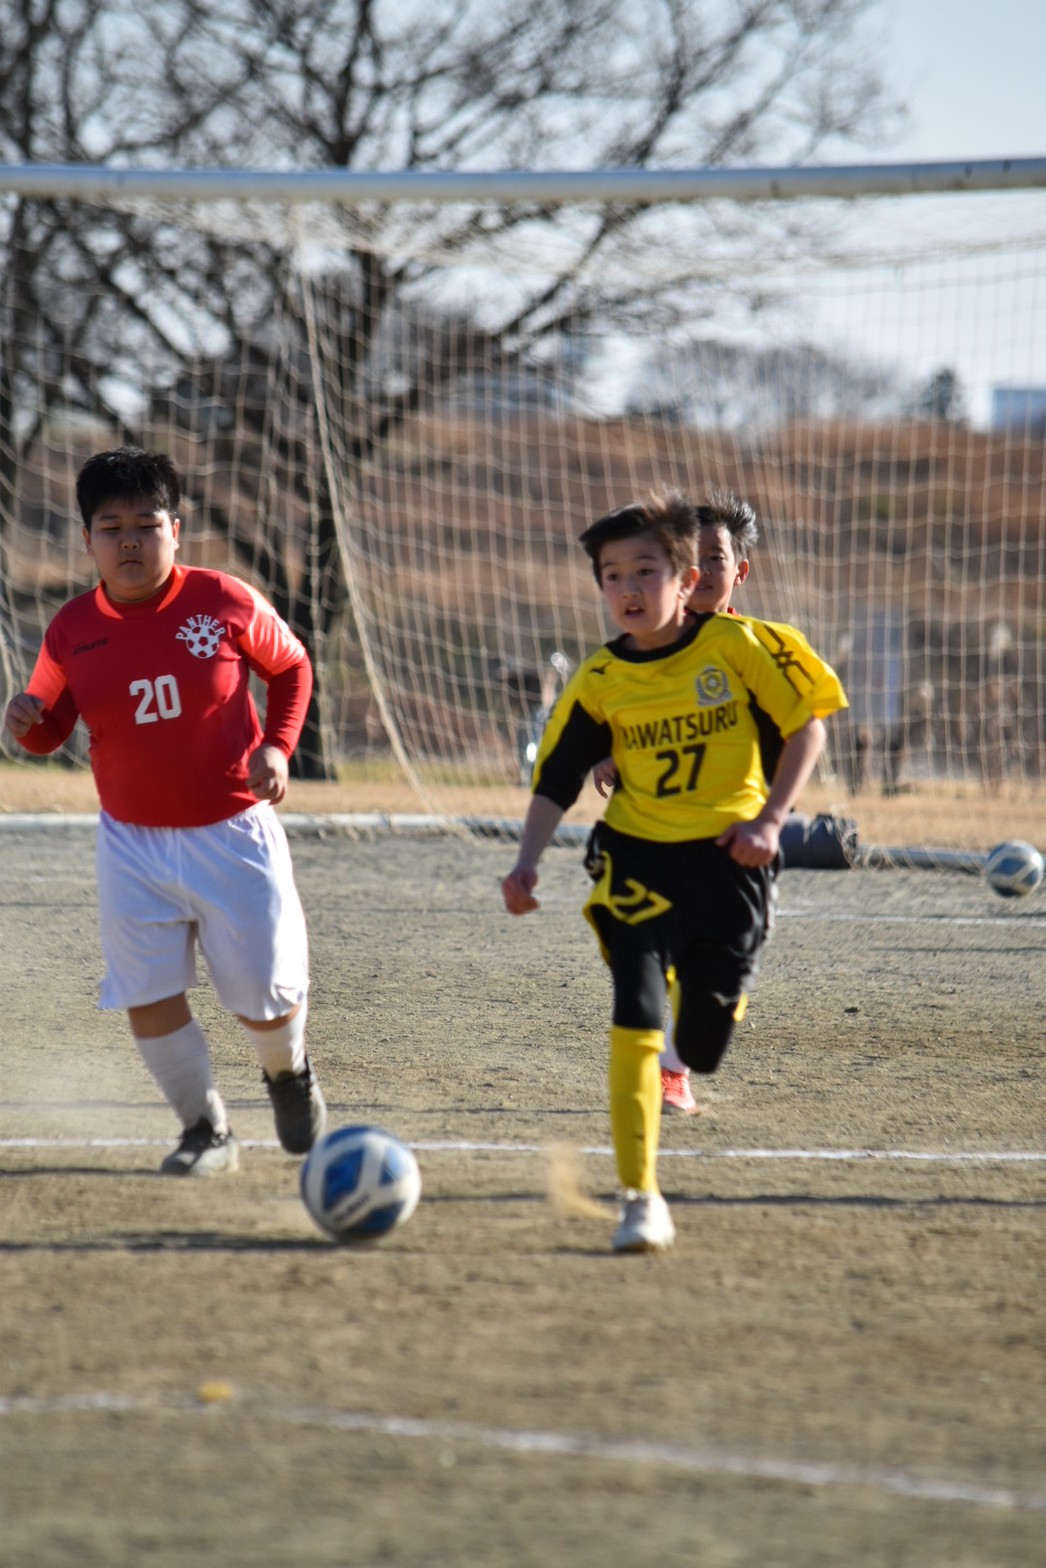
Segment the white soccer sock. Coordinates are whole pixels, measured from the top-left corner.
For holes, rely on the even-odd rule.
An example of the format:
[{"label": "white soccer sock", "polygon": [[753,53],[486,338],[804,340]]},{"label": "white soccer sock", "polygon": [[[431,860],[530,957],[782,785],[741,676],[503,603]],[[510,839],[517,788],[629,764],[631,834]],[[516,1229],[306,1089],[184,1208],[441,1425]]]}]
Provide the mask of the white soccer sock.
[{"label": "white soccer sock", "polygon": [[683,1073],[689,1076],[690,1069],[677,1054],[674,1042],[674,1018],[670,1015],[666,1022],[664,1034],[664,1048],[660,1055],[660,1068],[675,1073]]},{"label": "white soccer sock", "polygon": [[303,1071],[306,1060],[305,1035],[307,1004],[304,1000],[295,1014],[276,1028],[261,1030],[244,1023],[244,1028],[250,1039],[260,1065],[269,1078],[273,1079],[280,1073],[290,1071],[296,1074]]},{"label": "white soccer sock", "polygon": [[228,1121],[224,1105],[214,1085],[207,1040],[198,1021],[192,1017],[187,1024],[169,1034],[143,1039],[135,1038],[139,1054],[160,1089],[185,1128],[190,1127],[205,1116],[217,1133],[228,1132]]}]

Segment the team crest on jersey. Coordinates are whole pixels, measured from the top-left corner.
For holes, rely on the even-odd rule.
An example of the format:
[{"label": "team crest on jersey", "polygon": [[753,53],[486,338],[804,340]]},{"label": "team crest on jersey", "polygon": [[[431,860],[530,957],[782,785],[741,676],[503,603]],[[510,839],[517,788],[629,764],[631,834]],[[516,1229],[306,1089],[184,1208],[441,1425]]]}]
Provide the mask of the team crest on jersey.
[{"label": "team crest on jersey", "polygon": [[695,684],[698,706],[703,708],[718,706],[730,700],[732,695],[728,677],[725,671],[715,666],[708,666],[695,677]]},{"label": "team crest on jersey", "polygon": [[226,628],[209,615],[191,615],[188,620],[178,631],[177,638],[185,642],[191,654],[196,658],[205,659],[211,658],[217,653],[220,641],[225,634]]}]

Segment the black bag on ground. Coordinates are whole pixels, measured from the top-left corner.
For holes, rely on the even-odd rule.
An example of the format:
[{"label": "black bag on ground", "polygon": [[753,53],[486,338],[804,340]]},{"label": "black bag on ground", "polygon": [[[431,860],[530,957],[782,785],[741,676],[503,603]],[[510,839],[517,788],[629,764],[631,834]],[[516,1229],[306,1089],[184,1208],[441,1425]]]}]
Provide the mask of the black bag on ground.
[{"label": "black bag on ground", "polygon": [[853,866],[857,853],[857,828],[854,820],[823,813],[812,818],[793,812],[786,821],[780,834],[780,850],[784,869],[844,869]]}]

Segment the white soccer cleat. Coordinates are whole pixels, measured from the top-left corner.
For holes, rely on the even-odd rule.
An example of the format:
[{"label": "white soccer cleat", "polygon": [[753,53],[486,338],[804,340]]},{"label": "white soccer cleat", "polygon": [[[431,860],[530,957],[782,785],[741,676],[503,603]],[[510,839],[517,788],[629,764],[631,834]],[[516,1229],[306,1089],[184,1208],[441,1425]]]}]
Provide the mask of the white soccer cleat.
[{"label": "white soccer cleat", "polygon": [[620,1214],[620,1220],[612,1240],[612,1249],[616,1252],[655,1252],[668,1250],[675,1242],[675,1228],[665,1201],[660,1193],[628,1190],[625,1194]]}]

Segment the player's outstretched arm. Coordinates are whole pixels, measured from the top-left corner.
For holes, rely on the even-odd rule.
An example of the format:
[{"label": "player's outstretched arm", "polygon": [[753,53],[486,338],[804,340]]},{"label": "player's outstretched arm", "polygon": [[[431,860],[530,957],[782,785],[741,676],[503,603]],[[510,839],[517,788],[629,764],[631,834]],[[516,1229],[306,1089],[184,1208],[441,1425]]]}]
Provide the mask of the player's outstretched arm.
[{"label": "player's outstretched arm", "polygon": [[761,812],[753,820],[736,822],[719,836],[716,843],[728,849],[732,859],[743,865],[760,866],[771,864],[777,853],[782,826],[813,770],[826,742],[827,732],[822,720],[814,717],[785,740],[768,797]]},{"label": "player's outstretched arm", "polygon": [[540,901],[532,895],[538,881],[537,867],[540,858],[564,814],[562,808],[544,796],[537,795],[531,798],[524,824],[517,861],[511,872],[503,879],[502,890],[506,910],[511,914],[521,915],[537,909]]}]

